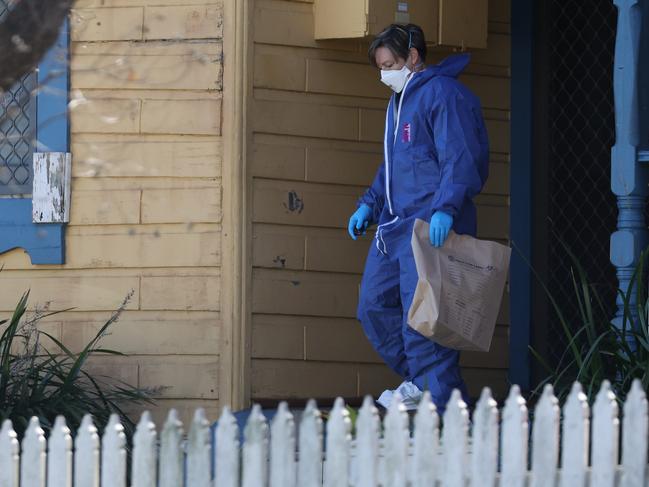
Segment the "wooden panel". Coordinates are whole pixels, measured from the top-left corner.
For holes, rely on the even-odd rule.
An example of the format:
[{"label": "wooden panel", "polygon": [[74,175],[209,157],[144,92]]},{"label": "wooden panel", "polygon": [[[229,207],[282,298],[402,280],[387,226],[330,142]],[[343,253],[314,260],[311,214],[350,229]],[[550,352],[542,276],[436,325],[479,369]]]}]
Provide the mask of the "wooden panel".
[{"label": "wooden panel", "polygon": [[357,200],[360,194],[358,188],[350,187],[301,183],[293,183],[281,181],[255,180],[253,184],[253,221],[257,222],[312,226],[346,228],[349,216],[355,209]]},{"label": "wooden panel", "polygon": [[360,277],[352,275],[340,275],[324,273],[283,271],[256,269],[253,273],[252,308],[254,313],[297,315],[355,317],[356,313],[358,290]]},{"label": "wooden panel", "polygon": [[300,228],[296,228],[284,226],[275,226],[255,224],[253,227],[253,260],[252,265],[255,267],[261,267],[281,269],[301,270],[305,269],[305,230]]},{"label": "wooden panel", "polygon": [[477,209],[478,211],[478,237],[485,239],[509,239],[509,208],[505,207],[488,206],[484,206],[479,205]]},{"label": "wooden panel", "polygon": [[372,244],[373,236],[371,232],[366,236],[357,241],[353,241],[344,230],[316,229],[299,227],[278,226],[255,224],[253,233],[253,266],[257,267],[296,270],[304,270],[330,272],[353,273],[360,274],[363,270],[368,248]]},{"label": "wooden panel", "polygon": [[367,63],[361,64],[315,59],[307,59],[307,91],[313,92],[353,96],[374,97],[387,100],[391,92],[386,86],[379,82],[379,71]]},{"label": "wooden panel", "polygon": [[372,109],[362,108],[360,111],[360,140],[374,142],[384,142],[385,124],[385,109]]},{"label": "wooden panel", "polygon": [[[154,397],[175,398],[218,399],[218,356],[175,356],[171,355],[158,357],[146,356],[112,357],[93,357],[89,362],[89,369],[99,375],[124,381],[133,385],[152,390]],[[187,380],[189,376],[193,380]]]},{"label": "wooden panel", "polygon": [[301,360],[305,358],[305,322],[314,318],[305,319],[298,317],[294,317],[271,315],[257,315],[253,315],[251,355],[254,358],[271,358]]},{"label": "wooden panel", "polygon": [[73,41],[98,41],[121,40],[140,40],[143,36],[143,17],[144,9],[140,7],[124,8],[73,9],[71,16],[71,36]]},{"label": "wooden panel", "polygon": [[[308,398],[312,397],[331,398],[339,396],[356,397],[367,394],[378,396],[384,389],[397,387],[403,379],[383,365],[359,364],[343,364],[339,363],[252,359],[252,398],[277,399]],[[483,387],[490,386],[497,398],[502,398],[507,394],[507,371],[495,369],[488,370],[464,368],[462,373],[471,397],[478,398]]]},{"label": "wooden panel", "polygon": [[42,304],[47,302],[51,303],[50,309],[63,309],[74,308],[92,311],[110,311],[116,309],[130,291],[135,290],[136,292],[128,308],[137,308],[139,301],[137,291],[139,287],[139,278],[135,276],[101,276],[64,274],[58,273],[48,275],[16,273],[12,271],[3,271],[3,275],[0,281],[0,309],[5,311],[14,310],[17,303],[23,293],[30,290],[30,305]]},{"label": "wooden panel", "polygon": [[483,190],[483,193],[489,194],[508,195],[510,190],[510,168],[509,164],[498,162],[492,160],[489,165],[489,177]]},{"label": "wooden panel", "polygon": [[483,48],[487,48],[487,34],[488,2],[481,0],[440,0],[440,21],[439,38],[440,44],[454,46]]},{"label": "wooden panel", "polygon": [[75,225],[121,224],[140,223],[140,191],[86,191],[72,190],[72,198],[71,217],[70,224]]},{"label": "wooden panel", "polygon": [[141,309],[146,310],[195,310],[218,311],[220,303],[220,279],[218,275],[170,275],[166,276],[143,276],[141,284]]},{"label": "wooden panel", "polygon": [[188,134],[211,135],[220,135],[221,111],[221,101],[201,99],[189,100],[157,100],[147,99],[143,101],[142,110],[141,132],[159,134]]},{"label": "wooden panel", "polygon": [[221,222],[221,192],[219,188],[171,189],[147,190],[142,191],[142,223],[176,223]]},{"label": "wooden panel", "polygon": [[138,133],[140,125],[141,101],[136,99],[95,98],[87,100],[73,100],[70,113],[71,133],[83,132],[88,133]]},{"label": "wooden panel", "polygon": [[306,239],[306,270],[312,270],[332,272],[362,273],[364,268],[369,246],[373,244],[373,234],[370,233],[356,241],[352,240],[346,231],[308,232]]},{"label": "wooden panel", "polygon": [[305,337],[306,359],[315,361],[384,363],[375,351],[364,333],[360,323],[356,320],[328,319],[310,320],[305,326]]},{"label": "wooden panel", "polygon": [[385,365],[371,364],[361,364],[359,367],[359,375],[358,396],[372,395],[377,398],[384,390],[395,388],[404,380]]},{"label": "wooden panel", "polygon": [[107,43],[94,44],[90,43],[76,44],[71,59],[71,84],[76,88],[101,89],[149,89],[153,87],[160,89],[222,89],[222,66],[220,61],[222,54],[222,45],[215,43],[171,44],[152,42],[145,43]]},{"label": "wooden panel", "polygon": [[170,398],[218,399],[218,357],[212,356],[201,357],[189,356],[167,356],[165,357],[146,357],[138,358],[138,383],[140,387],[145,387],[160,390],[157,396]]},{"label": "wooden panel", "polygon": [[510,23],[511,19],[511,0],[489,0],[489,21],[495,22]]},{"label": "wooden panel", "polygon": [[503,401],[507,395],[509,388],[508,374],[507,370],[466,368],[462,370],[462,374],[468,389],[470,397],[477,399],[484,387],[490,387],[496,400]]},{"label": "wooden panel", "polygon": [[201,138],[170,136],[124,136],[76,135],[72,141],[72,151],[74,155],[73,176],[77,178],[82,177],[172,177],[176,178],[193,177],[200,178],[221,176],[222,141],[219,137],[209,138]]},{"label": "wooden panel", "polygon": [[327,39],[356,38],[363,37],[368,34],[367,2],[364,0],[314,0],[314,7],[315,22],[314,33],[315,39]]},{"label": "wooden panel", "polygon": [[250,163],[253,176],[277,179],[305,180],[305,148],[297,146],[286,146],[277,144],[254,143]]},{"label": "wooden panel", "polygon": [[379,166],[383,161],[383,154],[376,152],[366,152],[319,148],[307,148],[306,171],[306,180],[312,182],[334,183],[366,186],[371,183]]},{"label": "wooden panel", "polygon": [[290,46],[315,47],[326,47],[330,49],[356,50],[358,41],[346,40],[316,41],[314,37],[314,27],[313,6],[309,4],[286,1],[256,1],[255,6],[253,30],[254,34],[254,41],[258,43],[275,44]]},{"label": "wooden panel", "polygon": [[255,66],[253,80],[253,86],[264,88],[271,88],[295,91],[304,91],[306,86],[306,59],[302,57],[288,56],[281,54],[260,53],[256,50],[254,61]]},{"label": "wooden panel", "polygon": [[255,132],[304,136],[349,140],[358,140],[359,132],[359,117],[358,110],[346,107],[330,106],[307,103],[289,103],[261,100],[256,100],[253,104],[253,116],[251,121]]},{"label": "wooden panel", "polygon": [[261,134],[256,134],[253,146],[251,161],[253,176],[274,179],[294,180],[364,186],[370,184],[383,157],[380,144],[342,141],[332,141]]},{"label": "wooden panel", "polygon": [[489,137],[490,150],[494,152],[505,153],[509,153],[510,149],[510,125],[509,121],[497,120],[491,120],[487,119],[485,122]]},{"label": "wooden panel", "polygon": [[223,38],[223,14],[222,5],[216,3],[211,5],[171,6],[152,6],[145,9],[144,26],[144,38],[148,40],[157,39],[192,39]]},{"label": "wooden panel", "polygon": [[358,395],[357,379],[358,367],[352,364],[320,363],[315,362],[266,360],[252,359],[252,398],[260,398],[279,399],[344,396],[353,397]]},{"label": "wooden panel", "polygon": [[[123,313],[118,321],[110,326],[110,332],[101,339],[102,347],[119,351],[126,354],[153,355],[185,354],[205,355],[219,353],[219,334],[222,320],[217,312],[162,312],[128,311]],[[50,317],[61,329],[63,342],[73,353],[79,353],[96,334],[109,317],[108,313],[71,312]]]},{"label": "wooden panel", "polygon": [[121,228],[114,234],[68,236],[67,242],[68,266],[76,268],[117,268],[215,266],[220,265],[220,228],[216,227],[210,230],[188,231],[186,224],[177,227],[129,229]]}]

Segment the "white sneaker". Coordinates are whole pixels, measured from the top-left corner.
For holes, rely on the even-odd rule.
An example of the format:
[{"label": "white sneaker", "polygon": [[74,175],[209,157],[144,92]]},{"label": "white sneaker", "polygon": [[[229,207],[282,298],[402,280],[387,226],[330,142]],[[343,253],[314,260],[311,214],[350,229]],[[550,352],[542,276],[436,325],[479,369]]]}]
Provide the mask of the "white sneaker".
[{"label": "white sneaker", "polygon": [[388,409],[395,395],[398,394],[401,398],[406,410],[413,410],[417,409],[419,403],[423,396],[423,392],[413,383],[409,381],[404,381],[394,390],[385,390],[379,397],[377,401],[380,405],[387,409]]}]

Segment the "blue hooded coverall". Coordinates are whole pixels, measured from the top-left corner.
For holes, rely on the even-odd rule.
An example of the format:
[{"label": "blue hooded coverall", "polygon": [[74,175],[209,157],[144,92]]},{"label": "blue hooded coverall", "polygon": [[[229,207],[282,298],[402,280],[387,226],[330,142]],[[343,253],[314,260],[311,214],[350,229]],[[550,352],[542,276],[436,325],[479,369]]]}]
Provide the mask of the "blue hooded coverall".
[{"label": "blue hooded coverall", "polygon": [[374,245],[370,247],[361,286],[358,317],[369,340],[383,359],[397,374],[412,382],[421,390],[429,390],[438,409],[443,411],[454,387],[459,389],[467,402],[468,396],[459,368],[459,352],[437,344],[408,326],[407,316],[418,280],[411,244],[412,229],[416,217],[428,222],[436,211],[442,211],[454,217],[453,230],[459,234],[476,235],[476,208],[472,200],[482,189],[488,175],[488,139],[478,98],[456,79],[469,62],[469,56],[465,54],[449,57],[437,65],[412,74],[400,95],[394,93],[387,108],[384,147],[384,163],[380,167],[372,184],[357,203],[369,205],[372,212],[372,224],[378,223]]}]

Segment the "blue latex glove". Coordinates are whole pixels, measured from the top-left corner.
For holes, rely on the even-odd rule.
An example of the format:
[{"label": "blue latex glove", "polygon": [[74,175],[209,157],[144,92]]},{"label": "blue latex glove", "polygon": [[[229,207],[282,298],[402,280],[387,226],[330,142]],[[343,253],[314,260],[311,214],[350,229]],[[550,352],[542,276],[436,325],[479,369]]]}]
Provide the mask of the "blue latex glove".
[{"label": "blue latex glove", "polygon": [[453,225],[454,220],[452,216],[442,211],[436,211],[433,215],[430,221],[430,225],[429,236],[431,245],[438,248],[443,246]]},{"label": "blue latex glove", "polygon": [[365,234],[366,230],[369,225],[372,214],[372,211],[368,205],[362,204],[351,217],[348,224],[348,232],[353,240],[357,240],[358,235],[353,232],[355,228],[361,235]]}]

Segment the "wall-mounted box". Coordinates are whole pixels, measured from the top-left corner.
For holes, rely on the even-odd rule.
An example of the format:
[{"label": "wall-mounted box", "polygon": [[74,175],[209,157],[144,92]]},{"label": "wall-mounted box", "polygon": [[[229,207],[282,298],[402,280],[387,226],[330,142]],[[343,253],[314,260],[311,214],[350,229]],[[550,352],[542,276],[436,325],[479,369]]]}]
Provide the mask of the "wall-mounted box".
[{"label": "wall-mounted box", "polygon": [[329,39],[362,38],[374,36],[391,23],[413,23],[422,27],[429,44],[470,48],[487,48],[488,0],[411,0],[407,1],[389,0],[314,0],[315,28],[315,39]]}]

